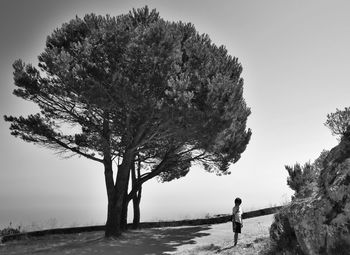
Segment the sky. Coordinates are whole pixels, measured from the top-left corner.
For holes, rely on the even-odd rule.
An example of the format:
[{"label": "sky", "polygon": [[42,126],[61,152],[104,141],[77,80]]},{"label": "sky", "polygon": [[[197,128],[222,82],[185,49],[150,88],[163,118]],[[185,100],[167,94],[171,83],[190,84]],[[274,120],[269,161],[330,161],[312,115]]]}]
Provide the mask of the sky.
[{"label": "sky", "polygon": [[206,33],[216,45],[225,45],[229,54],[238,58],[243,67],[244,97],[252,112],[247,124],[253,133],[251,140],[239,161],[230,167],[232,175],[220,176],[206,172],[198,166],[194,166],[186,177],[169,183],[158,183],[155,179],[144,185],[141,206],[141,221],[183,219],[230,213],[235,196],[243,199],[243,210],[247,211],[287,203],[293,193],[287,185],[287,172],[284,167],[298,162],[303,163],[317,158],[323,149],[332,149],[338,141],[324,125],[327,114],[349,106],[350,86],[350,31],[349,0],[297,0],[293,1],[279,0],[179,0],[175,1],[159,0],[140,1],[130,0],[99,1],[79,0],[62,1],[46,0],[21,1],[17,0],[0,0],[0,151],[0,229],[10,224],[28,227],[54,227],[105,224],[107,210],[107,199],[104,181],[103,165],[86,159],[77,157],[62,159],[52,151],[25,142],[10,135],[9,124],[3,121],[3,115],[25,115],[38,112],[33,104],[12,95],[13,86],[12,63],[20,57],[24,62],[38,65],[37,57],[44,49],[46,37],[63,24],[76,16],[82,17],[89,13],[116,15],[124,14],[133,8],[138,8],[148,5],[151,9],[155,8],[165,20],[191,22],[200,33]]}]

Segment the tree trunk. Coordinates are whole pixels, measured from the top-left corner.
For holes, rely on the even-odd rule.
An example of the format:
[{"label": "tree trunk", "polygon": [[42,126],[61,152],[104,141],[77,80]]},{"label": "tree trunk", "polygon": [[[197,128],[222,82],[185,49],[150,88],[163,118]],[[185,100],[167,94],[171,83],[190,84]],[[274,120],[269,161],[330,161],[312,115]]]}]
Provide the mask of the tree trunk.
[{"label": "tree trunk", "polygon": [[133,164],[131,169],[132,189],[138,189],[135,193],[128,197],[128,201],[129,203],[132,198],[133,202],[133,209],[134,213],[133,218],[133,229],[137,229],[139,227],[140,219],[140,205],[142,186],[138,186],[137,183],[141,177],[141,162],[139,158],[138,159],[137,164],[137,168],[135,167],[135,163]]},{"label": "tree trunk", "polygon": [[137,229],[139,227],[140,219],[140,208],[141,194],[142,188],[140,188],[140,189],[136,195],[134,196],[133,201],[134,216],[133,219],[133,229]]},{"label": "tree trunk", "polygon": [[112,235],[114,236],[118,236],[122,233],[122,229],[123,209],[125,204],[125,194],[126,194],[128,190],[128,186],[130,169],[132,162],[132,152],[127,150],[126,151],[124,155],[122,164],[118,166],[118,171],[116,181],[114,188],[114,201],[115,211],[114,215],[116,223],[115,227],[115,231],[113,231]]},{"label": "tree trunk", "polygon": [[108,205],[107,220],[105,227],[105,237],[117,236],[120,235],[120,231],[118,231],[118,224],[117,220],[115,216],[117,213],[117,209],[114,202],[108,201]]},{"label": "tree trunk", "polygon": [[128,206],[127,193],[126,191],[123,203],[122,215],[121,222],[121,230],[123,231],[127,230],[127,224],[128,210]]},{"label": "tree trunk", "polygon": [[112,166],[112,162],[110,159],[106,158],[104,159],[105,175],[105,181],[107,192],[108,201],[107,214],[107,219],[105,227],[105,236],[108,237],[112,236],[117,235],[117,222],[115,217],[116,211],[115,201],[114,196],[114,184]]},{"label": "tree trunk", "polygon": [[114,183],[113,174],[112,162],[111,147],[110,139],[111,137],[111,133],[109,125],[109,115],[108,111],[104,112],[103,127],[103,131],[102,135],[103,139],[103,145],[104,147],[103,152],[104,156],[103,160],[104,166],[105,182],[107,193],[108,202],[107,213],[107,219],[105,227],[105,236],[108,237],[112,236],[116,236],[120,234],[120,230],[118,228],[118,220],[115,216],[118,210],[116,202],[116,191]]}]

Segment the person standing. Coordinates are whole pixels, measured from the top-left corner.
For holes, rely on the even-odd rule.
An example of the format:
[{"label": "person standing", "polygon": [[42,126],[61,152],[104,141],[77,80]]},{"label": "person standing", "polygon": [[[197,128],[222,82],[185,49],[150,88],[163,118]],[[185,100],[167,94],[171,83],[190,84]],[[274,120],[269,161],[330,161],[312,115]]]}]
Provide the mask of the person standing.
[{"label": "person standing", "polygon": [[234,234],[234,246],[238,245],[237,244],[238,238],[238,234],[242,233],[241,232],[241,229],[243,226],[242,216],[243,212],[241,207],[242,201],[240,198],[236,198],[234,202],[235,202],[235,205],[232,210],[232,226]]}]

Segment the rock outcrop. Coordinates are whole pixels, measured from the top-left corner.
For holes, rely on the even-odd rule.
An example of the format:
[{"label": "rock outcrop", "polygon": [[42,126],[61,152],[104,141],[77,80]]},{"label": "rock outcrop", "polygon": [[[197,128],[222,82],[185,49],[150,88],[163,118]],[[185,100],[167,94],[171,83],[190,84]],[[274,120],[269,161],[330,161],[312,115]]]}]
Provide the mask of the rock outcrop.
[{"label": "rock outcrop", "polygon": [[294,199],[287,209],[289,222],[293,229],[298,243],[304,254],[311,255],[350,255],[350,131],[342,137],[338,146],[332,149],[324,160],[318,183],[309,197]]}]

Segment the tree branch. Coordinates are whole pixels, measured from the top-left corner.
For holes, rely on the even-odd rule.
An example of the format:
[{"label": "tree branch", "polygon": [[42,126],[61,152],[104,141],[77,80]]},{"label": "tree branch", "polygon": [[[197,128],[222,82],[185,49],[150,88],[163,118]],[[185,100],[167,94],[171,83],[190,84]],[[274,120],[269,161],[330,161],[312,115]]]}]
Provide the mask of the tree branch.
[{"label": "tree branch", "polygon": [[59,145],[71,151],[87,158],[98,162],[103,163],[103,160],[95,157],[93,156],[80,151],[79,149],[72,147],[71,147],[65,143],[61,141],[56,138],[52,137],[50,137],[51,139]]}]

